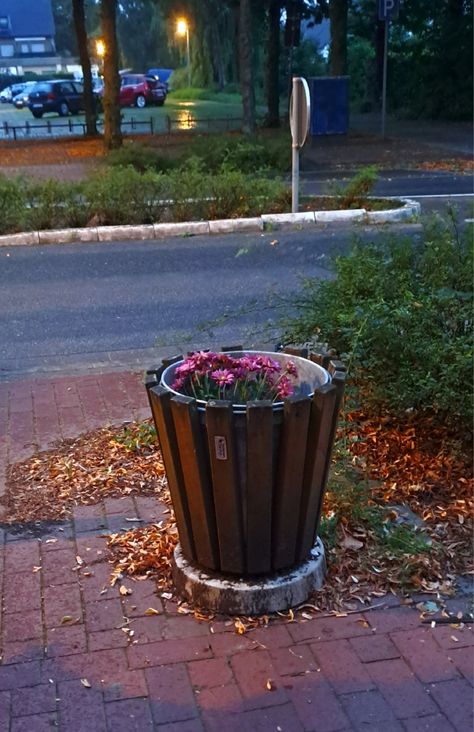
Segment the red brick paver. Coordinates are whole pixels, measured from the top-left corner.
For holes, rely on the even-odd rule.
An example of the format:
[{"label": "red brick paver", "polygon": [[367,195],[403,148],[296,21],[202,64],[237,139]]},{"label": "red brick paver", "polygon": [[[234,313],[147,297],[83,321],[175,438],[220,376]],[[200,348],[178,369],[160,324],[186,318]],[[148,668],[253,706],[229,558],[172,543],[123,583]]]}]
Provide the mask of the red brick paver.
[{"label": "red brick paver", "polygon": [[[118,586],[112,587],[103,530],[118,530],[127,515],[151,522],[162,519],[163,506],[148,497],[108,499],[98,506],[76,507],[71,521],[34,527],[0,527],[0,575],[2,596],[0,622],[0,732],[81,732],[244,732],[381,732],[472,732],[473,628],[421,625],[418,611],[389,601],[386,608],[334,617],[322,617],[290,623],[283,619],[241,636],[235,633],[232,625],[218,619],[209,624],[178,613],[176,604],[161,597],[153,580],[125,582],[132,593],[121,597]],[[47,379],[32,379],[0,384],[0,456],[4,461],[0,484],[7,463],[22,459],[64,437],[74,437],[85,430],[148,416],[147,401],[140,375],[127,373]],[[151,616],[145,613],[151,606],[159,613]],[[84,561],[78,568],[77,555]]]}]

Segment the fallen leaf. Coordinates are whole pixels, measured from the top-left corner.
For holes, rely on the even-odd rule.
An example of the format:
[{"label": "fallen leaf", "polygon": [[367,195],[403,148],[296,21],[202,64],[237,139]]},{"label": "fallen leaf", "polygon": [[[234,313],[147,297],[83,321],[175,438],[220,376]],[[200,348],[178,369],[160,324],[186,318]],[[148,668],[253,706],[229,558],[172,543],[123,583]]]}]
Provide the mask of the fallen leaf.
[{"label": "fallen leaf", "polygon": [[449,637],[455,642],[459,642],[459,640],[456,636],[452,635]]},{"label": "fallen leaf", "polygon": [[132,590],[128,588],[123,585],[121,585],[119,589],[119,594],[123,596],[127,596],[132,594]]},{"label": "fallen leaf", "polygon": [[82,685],[86,688],[91,688],[91,684],[89,682],[86,678],[83,678],[80,680]]},{"label": "fallen leaf", "polygon": [[268,679],[265,686],[266,686],[266,689],[270,691],[274,691],[276,690],[276,686],[272,680],[270,679]]},{"label": "fallen leaf", "polygon": [[61,618],[60,623],[61,625],[73,621],[73,617],[69,615],[65,615]]},{"label": "fallen leaf", "polygon": [[235,621],[234,626],[238,634],[244,634],[246,631],[246,627],[242,621],[238,617]]},{"label": "fallen leaf", "polygon": [[157,609],[150,607],[145,610],[144,614],[147,616],[159,615],[160,613]]},{"label": "fallen leaf", "polygon": [[356,550],[360,549],[364,546],[362,542],[356,539],[352,536],[348,534],[346,534],[343,540],[339,542],[340,546],[346,549],[352,550]]}]

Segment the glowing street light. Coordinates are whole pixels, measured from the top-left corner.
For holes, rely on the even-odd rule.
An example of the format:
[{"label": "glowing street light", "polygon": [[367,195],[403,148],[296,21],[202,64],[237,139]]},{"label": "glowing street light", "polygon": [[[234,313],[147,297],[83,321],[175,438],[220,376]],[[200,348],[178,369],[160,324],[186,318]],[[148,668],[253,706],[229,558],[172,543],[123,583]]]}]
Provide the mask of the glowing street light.
[{"label": "glowing street light", "polygon": [[187,68],[188,82],[188,86],[191,87],[191,77],[190,56],[189,33],[189,26],[187,20],[183,18],[178,19],[176,29],[177,35],[182,36],[186,36],[187,60]]},{"label": "glowing street light", "polygon": [[96,53],[98,57],[103,58],[105,54],[106,49],[104,41],[100,39],[99,39],[97,40],[96,41]]}]

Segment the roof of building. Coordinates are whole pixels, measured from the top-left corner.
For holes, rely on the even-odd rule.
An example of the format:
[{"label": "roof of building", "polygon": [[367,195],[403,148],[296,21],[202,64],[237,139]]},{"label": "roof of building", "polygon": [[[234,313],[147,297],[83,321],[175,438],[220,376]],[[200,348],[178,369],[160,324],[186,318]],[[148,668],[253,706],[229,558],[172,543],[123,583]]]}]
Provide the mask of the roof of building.
[{"label": "roof of building", "polygon": [[0,0],[0,17],[9,15],[11,28],[11,37],[52,37],[55,33],[55,28],[51,4],[51,0]]}]

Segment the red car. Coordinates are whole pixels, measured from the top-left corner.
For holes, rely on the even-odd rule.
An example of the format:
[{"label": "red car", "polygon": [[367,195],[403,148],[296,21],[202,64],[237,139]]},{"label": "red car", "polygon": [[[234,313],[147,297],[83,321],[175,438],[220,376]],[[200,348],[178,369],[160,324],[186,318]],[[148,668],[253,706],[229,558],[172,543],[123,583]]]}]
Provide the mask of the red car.
[{"label": "red car", "polygon": [[164,103],[167,95],[166,86],[156,78],[142,74],[123,74],[121,77],[121,83],[119,99],[120,106],[135,106],[139,108],[143,108],[148,105],[155,104],[161,107]]}]

